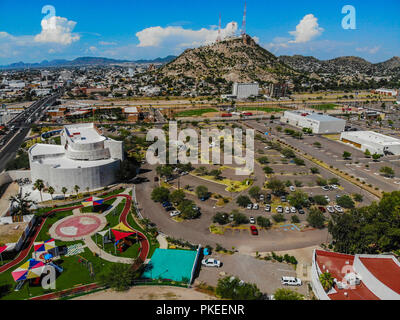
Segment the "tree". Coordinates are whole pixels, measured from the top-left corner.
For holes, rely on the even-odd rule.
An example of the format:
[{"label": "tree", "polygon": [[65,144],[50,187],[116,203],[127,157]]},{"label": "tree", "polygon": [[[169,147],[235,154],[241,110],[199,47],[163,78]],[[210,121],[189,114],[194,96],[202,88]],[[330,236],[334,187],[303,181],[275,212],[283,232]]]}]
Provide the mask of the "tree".
[{"label": "tree", "polygon": [[109,287],[117,291],[123,291],[128,290],[136,276],[136,275],[131,266],[132,265],[118,264],[113,264],[105,271],[99,275],[99,279],[101,284]]},{"label": "tree", "polygon": [[181,217],[185,219],[195,219],[199,217],[200,216],[200,212],[197,208],[195,204],[192,200],[185,199],[178,205],[178,209],[181,213]]},{"label": "tree", "polygon": [[173,203],[177,203],[179,204],[183,201],[185,200],[185,192],[181,189],[173,191],[170,195],[170,198],[169,198]]},{"label": "tree", "polygon": [[355,207],[355,204],[352,198],[351,197],[347,195],[344,195],[342,196],[336,200],[337,204],[344,208],[350,209]]},{"label": "tree", "polygon": [[378,161],[381,157],[381,155],[376,153],[375,152],[372,156],[374,162],[378,162]]},{"label": "tree", "polygon": [[380,168],[380,172],[386,177],[391,178],[393,178],[395,174],[395,172],[391,167],[385,166]]},{"label": "tree", "polygon": [[271,167],[267,166],[266,165],[263,169],[263,170],[267,175],[275,173],[274,172],[274,171]]},{"label": "tree", "polygon": [[63,194],[65,200],[65,194],[67,193],[68,189],[66,187],[62,187],[61,191]]},{"label": "tree", "polygon": [[287,158],[295,158],[295,154],[293,150],[288,148],[286,148],[281,151],[282,155],[283,155]]},{"label": "tree", "polygon": [[272,192],[276,195],[281,195],[285,193],[285,187],[284,183],[280,180],[276,179],[271,179],[267,184],[267,188],[271,189]]},{"label": "tree", "polygon": [[242,281],[236,277],[228,277],[230,276],[219,279],[216,289],[216,293],[219,297],[223,299],[242,300],[259,300],[262,298],[262,294],[258,288],[255,284],[246,283]]},{"label": "tree", "polygon": [[117,175],[116,175],[118,180],[121,181],[125,182],[130,180],[136,175],[136,171],[135,160],[131,158],[125,158],[121,163],[119,170],[117,171]]},{"label": "tree", "polygon": [[157,187],[155,188],[154,188],[151,194],[151,199],[156,202],[161,202],[168,201],[170,196],[170,190],[164,187]]},{"label": "tree", "polygon": [[371,158],[371,154],[369,150],[367,148],[366,151],[365,150],[364,154],[366,158]]},{"label": "tree", "polygon": [[316,181],[317,185],[320,186],[326,186],[327,184],[327,180],[324,179],[320,177],[318,177]]},{"label": "tree", "polygon": [[311,173],[314,174],[319,174],[319,169],[315,167],[311,167],[313,168],[310,168]]},{"label": "tree", "polygon": [[15,196],[11,196],[10,199],[12,211],[18,216],[21,216],[30,214],[30,207],[34,204],[36,204],[36,202],[32,200],[29,199],[30,193],[25,193],[23,196],[22,193],[19,193]]},{"label": "tree", "polygon": [[344,160],[346,160],[350,159],[352,154],[350,152],[346,151],[344,151],[342,156]]},{"label": "tree", "polygon": [[243,214],[237,211],[233,211],[233,220],[235,224],[236,225],[247,224],[249,223],[249,219]]},{"label": "tree", "polygon": [[307,217],[307,222],[314,228],[323,229],[325,225],[325,218],[322,212],[316,208],[311,208]]},{"label": "tree", "polygon": [[213,219],[213,223],[218,223],[220,225],[224,225],[228,223],[229,223],[229,219],[228,214],[222,212],[218,212],[214,215]]},{"label": "tree", "polygon": [[304,207],[307,206],[308,202],[308,195],[304,192],[300,190],[298,190],[294,192],[290,194],[290,195],[288,198],[290,204],[296,208],[299,209]]},{"label": "tree", "polygon": [[318,205],[323,206],[327,205],[328,203],[327,199],[322,195],[317,195],[313,197],[314,202]]},{"label": "tree", "polygon": [[292,215],[291,218],[291,222],[294,223],[300,223],[300,220],[298,216],[296,215]]},{"label": "tree", "polygon": [[172,176],[173,170],[172,166],[168,165],[164,165],[156,167],[156,171],[159,177],[164,177],[168,178]]},{"label": "tree", "polygon": [[286,289],[280,288],[281,289],[277,289],[274,293],[274,299],[277,300],[304,300],[304,296],[301,294],[290,289]]},{"label": "tree", "polygon": [[42,194],[42,190],[43,190],[45,186],[43,180],[39,179],[37,179],[34,184],[34,189],[39,190],[41,199],[41,202],[43,202]]},{"label": "tree", "polygon": [[266,229],[271,227],[271,222],[268,218],[260,216],[259,215],[256,219],[257,225],[261,227],[261,228],[265,228]]},{"label": "tree", "polygon": [[263,165],[268,164],[269,162],[269,161],[268,157],[264,156],[259,158],[258,157],[258,162]]},{"label": "tree", "polygon": [[322,286],[327,293],[331,288],[332,288],[334,283],[334,279],[330,273],[329,272],[325,272],[319,275],[319,280]]},{"label": "tree", "polygon": [[78,195],[78,193],[80,189],[81,188],[77,185],[75,185],[74,188],[75,193]]},{"label": "tree", "polygon": [[283,214],[278,213],[274,215],[272,215],[273,220],[277,223],[283,222],[287,220],[286,219]]},{"label": "tree", "polygon": [[295,157],[293,160],[296,165],[299,166],[305,166],[305,161],[302,159]]},{"label": "tree", "polygon": [[51,196],[52,201],[53,199],[53,194],[55,193],[55,189],[51,186],[48,188],[48,192]]},{"label": "tree", "polygon": [[252,198],[257,199],[258,199],[260,195],[261,189],[259,186],[254,186],[249,189],[249,194]]},{"label": "tree", "polygon": [[362,202],[363,200],[363,195],[359,194],[353,194],[353,197],[354,201],[358,202]]},{"label": "tree", "polygon": [[321,143],[319,142],[314,142],[313,145],[318,148],[321,148]]},{"label": "tree", "polygon": [[195,192],[197,196],[199,199],[206,198],[208,197],[209,193],[208,188],[205,186],[204,186],[201,185],[196,187]]},{"label": "tree", "polygon": [[237,196],[236,202],[239,206],[244,208],[248,206],[249,204],[253,204],[252,203],[251,199],[248,196],[242,195],[238,197]]}]

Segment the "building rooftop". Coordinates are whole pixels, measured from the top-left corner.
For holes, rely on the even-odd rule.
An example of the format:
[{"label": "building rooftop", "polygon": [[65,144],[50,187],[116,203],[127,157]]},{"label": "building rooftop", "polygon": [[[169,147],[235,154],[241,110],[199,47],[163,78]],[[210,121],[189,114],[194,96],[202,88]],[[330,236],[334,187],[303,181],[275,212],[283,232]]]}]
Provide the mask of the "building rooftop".
[{"label": "building rooftop", "polygon": [[309,111],[301,110],[295,110],[291,111],[286,111],[286,112],[294,114],[298,116],[303,116],[310,119],[318,121],[345,121],[345,120],[334,117],[328,115],[315,113],[310,113]]},{"label": "building rooftop", "polygon": [[396,138],[385,135],[372,131],[354,131],[356,132],[348,131],[350,132],[345,132],[346,137],[354,137],[363,139],[368,141],[369,142],[381,143],[388,144],[400,144],[400,139],[396,139]]},{"label": "building rooftop", "polygon": [[106,140],[106,138],[100,134],[93,124],[82,124],[80,125],[73,125],[65,126],[65,131],[73,143],[83,144],[100,142]]},{"label": "building rooftop", "polygon": [[128,107],[124,108],[124,113],[137,113],[139,112],[137,107]]}]

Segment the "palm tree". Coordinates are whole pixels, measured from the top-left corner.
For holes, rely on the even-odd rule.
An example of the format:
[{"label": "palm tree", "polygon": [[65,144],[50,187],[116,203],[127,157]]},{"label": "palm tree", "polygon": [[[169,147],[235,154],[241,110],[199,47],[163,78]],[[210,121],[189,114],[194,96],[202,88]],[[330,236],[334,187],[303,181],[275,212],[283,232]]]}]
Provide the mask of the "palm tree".
[{"label": "palm tree", "polygon": [[48,188],[48,192],[51,196],[53,202],[53,194],[55,193],[55,189],[51,186]]},{"label": "palm tree", "polygon": [[80,188],[78,185],[75,185],[74,188],[75,191],[78,196],[78,192]]},{"label": "palm tree", "polygon": [[30,213],[29,208],[34,204],[36,204],[36,202],[32,200],[29,200],[30,193],[25,193],[24,195],[20,194],[13,196],[10,197],[11,206],[13,210],[17,216],[21,216],[26,215]]},{"label": "palm tree", "polygon": [[333,286],[334,280],[332,276],[329,272],[324,272],[326,273],[322,273],[319,277],[319,280],[325,291],[328,292]]},{"label": "palm tree", "polygon": [[39,179],[37,179],[34,184],[34,189],[35,189],[39,190],[41,199],[41,202],[43,202],[42,195],[42,190],[43,190],[45,186],[43,180]]},{"label": "palm tree", "polygon": [[62,189],[61,190],[64,196],[64,200],[65,199],[65,195],[68,190],[66,187],[62,187]]}]

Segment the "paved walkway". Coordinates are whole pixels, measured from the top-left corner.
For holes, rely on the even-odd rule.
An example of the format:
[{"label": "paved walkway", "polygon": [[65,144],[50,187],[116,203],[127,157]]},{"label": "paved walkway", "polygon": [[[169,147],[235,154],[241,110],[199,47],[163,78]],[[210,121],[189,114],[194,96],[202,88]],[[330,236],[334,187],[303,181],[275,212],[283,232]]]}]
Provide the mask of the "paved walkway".
[{"label": "paved walkway", "polygon": [[157,239],[158,243],[159,241],[160,247],[158,248],[163,249],[168,249],[168,241],[167,241],[165,236],[160,234],[159,234],[156,239]]},{"label": "paved walkway", "polygon": [[90,236],[84,238],[84,241],[90,251],[95,253],[101,258],[108,261],[116,263],[133,264],[135,260],[135,259],[121,257],[115,256],[106,252],[98,247],[98,245],[94,242]]}]

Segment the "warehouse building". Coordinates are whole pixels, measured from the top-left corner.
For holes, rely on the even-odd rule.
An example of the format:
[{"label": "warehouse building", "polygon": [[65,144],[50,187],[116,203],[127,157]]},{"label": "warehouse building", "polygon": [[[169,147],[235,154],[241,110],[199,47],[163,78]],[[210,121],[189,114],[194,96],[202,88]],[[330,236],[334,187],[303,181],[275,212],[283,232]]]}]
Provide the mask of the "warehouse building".
[{"label": "warehouse building", "polygon": [[102,188],[116,182],[116,176],[123,158],[123,143],[120,141],[116,141],[102,135],[94,124],[77,124],[65,126],[61,133],[61,145],[40,144],[36,144],[29,149],[29,157],[31,172],[31,179],[33,182],[39,179],[43,180],[47,187],[51,186],[59,193],[64,186],[71,192],[76,184],[82,190],[90,190]]},{"label": "warehouse building", "polygon": [[233,85],[232,92],[232,96],[236,97],[236,99],[246,99],[253,96],[255,97],[259,95],[259,84],[255,82],[253,83],[234,83]]},{"label": "warehouse building", "polygon": [[343,132],[340,138],[342,142],[350,144],[355,147],[365,152],[367,149],[371,154],[392,155],[400,155],[400,140],[395,138],[371,131],[358,131],[354,132]]},{"label": "warehouse building", "polygon": [[331,116],[315,113],[310,113],[306,111],[294,110],[296,111],[285,111],[283,117],[281,118],[281,122],[297,127],[302,128],[307,128],[311,129],[314,134],[324,134],[339,133],[345,131],[346,120],[340,119]]}]

